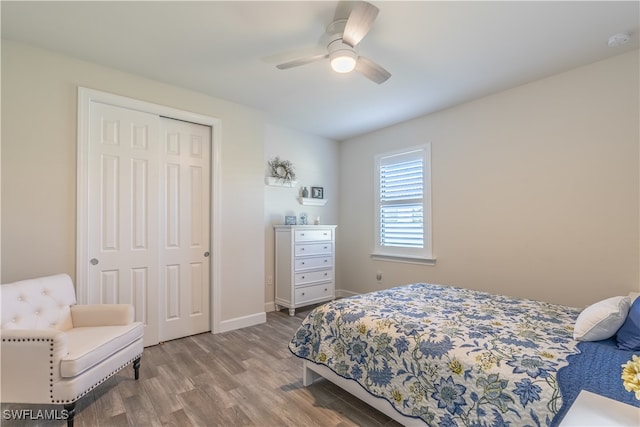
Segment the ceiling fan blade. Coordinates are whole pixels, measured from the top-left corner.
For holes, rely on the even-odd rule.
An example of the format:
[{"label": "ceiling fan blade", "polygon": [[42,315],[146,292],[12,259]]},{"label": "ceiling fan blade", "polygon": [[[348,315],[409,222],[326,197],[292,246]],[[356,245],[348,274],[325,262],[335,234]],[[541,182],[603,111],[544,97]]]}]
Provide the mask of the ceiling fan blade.
[{"label": "ceiling fan blade", "polygon": [[299,66],[318,61],[326,58],[330,55],[322,53],[324,54],[319,54],[301,58],[287,62],[276,65],[277,68],[282,70]]},{"label": "ceiling fan blade", "polygon": [[369,79],[378,84],[384,83],[391,75],[388,71],[381,66],[377,64],[365,57],[359,56],[356,65],[355,69]]},{"label": "ceiling fan blade", "polygon": [[376,6],[364,1],[360,1],[355,7],[350,14],[344,29],[343,37],[343,41],[353,47],[354,47],[361,41],[371,28],[380,10]]}]

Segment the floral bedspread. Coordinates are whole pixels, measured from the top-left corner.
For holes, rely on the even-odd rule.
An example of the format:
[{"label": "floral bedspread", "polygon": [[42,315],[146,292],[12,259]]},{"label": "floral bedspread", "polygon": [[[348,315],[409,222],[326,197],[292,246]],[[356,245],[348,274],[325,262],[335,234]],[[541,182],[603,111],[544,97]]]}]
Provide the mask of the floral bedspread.
[{"label": "floral bedspread", "polygon": [[342,377],[356,381],[373,395],[387,400],[402,414],[424,420],[428,425],[451,426],[524,426],[549,425],[563,403],[555,373],[567,364],[567,356],[579,352],[572,337],[573,326],[579,313],[578,309],[529,300],[506,297],[472,290],[428,284],[414,284],[334,301],[314,309],[305,319],[290,343],[289,348],[297,356],[326,366]]}]

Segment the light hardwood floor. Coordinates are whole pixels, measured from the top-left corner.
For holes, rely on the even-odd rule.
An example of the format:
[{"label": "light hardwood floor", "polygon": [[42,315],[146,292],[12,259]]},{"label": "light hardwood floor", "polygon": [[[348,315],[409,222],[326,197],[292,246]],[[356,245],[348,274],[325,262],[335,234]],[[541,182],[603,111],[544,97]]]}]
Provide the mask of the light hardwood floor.
[{"label": "light hardwood floor", "polygon": [[[325,380],[321,380],[308,387],[302,386],[302,362],[288,351],[288,343],[307,312],[302,311],[291,317],[285,312],[267,313],[267,323],[216,335],[206,333],[184,338],[145,348],[138,381],[133,381],[133,367],[125,368],[78,402],[75,422],[75,426],[275,426],[398,426],[399,424]],[[29,409],[29,418],[37,418],[38,410],[62,410],[61,406],[2,404],[1,426],[66,426],[64,421],[11,420],[9,410]]]}]

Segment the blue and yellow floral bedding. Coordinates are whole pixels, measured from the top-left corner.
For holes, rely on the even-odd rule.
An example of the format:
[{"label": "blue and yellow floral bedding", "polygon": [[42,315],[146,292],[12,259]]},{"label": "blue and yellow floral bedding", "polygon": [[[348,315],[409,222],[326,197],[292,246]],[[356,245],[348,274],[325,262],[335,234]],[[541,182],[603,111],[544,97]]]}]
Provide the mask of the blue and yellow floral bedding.
[{"label": "blue and yellow floral bedding", "polygon": [[297,356],[326,366],[342,377],[356,381],[372,395],[386,399],[403,415],[420,418],[430,425],[453,426],[509,425],[514,426],[549,425],[562,405],[562,400],[556,374],[567,362],[568,356],[579,352],[572,337],[573,326],[579,313],[579,309],[529,300],[511,298],[472,290],[428,284],[414,284],[338,300],[316,308],[305,319],[289,345],[291,351]]}]

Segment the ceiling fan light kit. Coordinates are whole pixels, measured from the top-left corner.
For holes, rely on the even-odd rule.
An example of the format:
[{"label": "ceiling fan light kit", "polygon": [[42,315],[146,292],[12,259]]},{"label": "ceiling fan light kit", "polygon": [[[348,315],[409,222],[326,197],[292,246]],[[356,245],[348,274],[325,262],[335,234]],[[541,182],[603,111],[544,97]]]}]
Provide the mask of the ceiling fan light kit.
[{"label": "ceiling fan light kit", "polygon": [[329,41],[327,45],[327,54],[319,54],[302,58],[276,65],[278,69],[284,70],[329,58],[331,68],[337,73],[348,73],[355,70],[377,84],[385,82],[391,75],[386,69],[369,59],[358,55],[356,47],[370,30],[380,10],[375,6],[365,1],[359,1],[349,15],[348,19],[339,19],[334,21],[327,26],[326,31]]},{"label": "ceiling fan light kit", "polygon": [[329,53],[330,63],[333,70],[339,73],[348,73],[354,70],[356,66],[357,55],[353,47],[350,46],[343,42],[341,38],[330,43],[328,47]]}]

